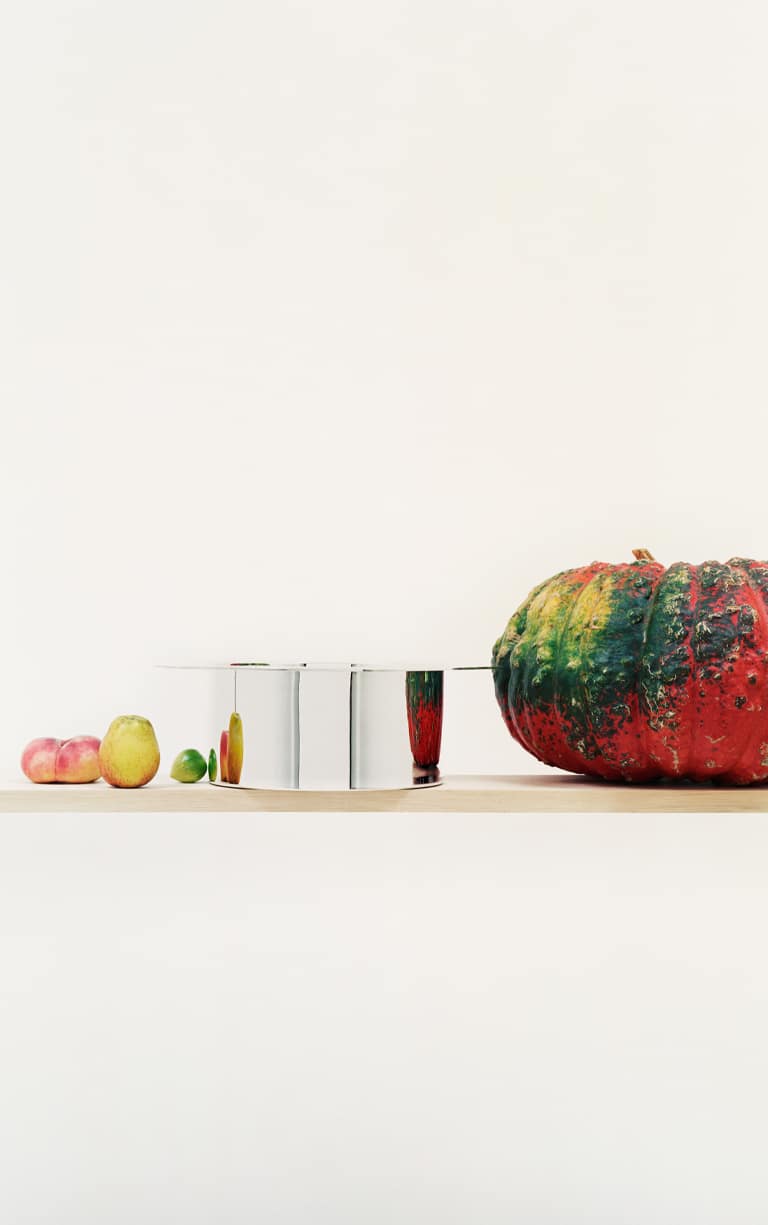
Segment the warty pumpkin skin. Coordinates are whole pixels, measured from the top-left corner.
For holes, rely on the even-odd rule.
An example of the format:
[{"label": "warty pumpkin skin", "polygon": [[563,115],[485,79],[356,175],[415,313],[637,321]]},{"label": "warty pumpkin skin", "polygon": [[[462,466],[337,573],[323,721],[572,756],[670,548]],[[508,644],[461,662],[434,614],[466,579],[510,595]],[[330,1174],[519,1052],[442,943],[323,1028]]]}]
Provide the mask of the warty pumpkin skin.
[{"label": "warty pumpkin skin", "polygon": [[741,558],[695,565],[676,563],[666,569],[645,550],[636,550],[634,563],[614,565],[599,562],[557,574],[533,590],[511,618],[503,635],[495,644],[492,658],[496,695],[512,737],[541,761],[565,770],[632,782],[664,777],[746,784],[768,779],[768,563]]}]

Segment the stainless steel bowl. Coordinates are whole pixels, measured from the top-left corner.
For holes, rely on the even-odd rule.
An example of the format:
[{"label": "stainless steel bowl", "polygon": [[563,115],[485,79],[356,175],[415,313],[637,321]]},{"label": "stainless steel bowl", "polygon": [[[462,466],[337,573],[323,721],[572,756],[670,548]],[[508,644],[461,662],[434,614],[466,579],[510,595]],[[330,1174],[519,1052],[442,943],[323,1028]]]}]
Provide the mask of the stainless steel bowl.
[{"label": "stainless steel bowl", "polygon": [[243,731],[243,763],[238,783],[223,781],[220,772],[215,785],[265,789],[337,790],[356,789],[393,789],[435,786],[440,782],[439,758],[443,711],[444,672],[469,669],[335,663],[234,663],[209,666],[212,741],[218,748],[222,731],[228,730],[232,711],[239,713]]}]

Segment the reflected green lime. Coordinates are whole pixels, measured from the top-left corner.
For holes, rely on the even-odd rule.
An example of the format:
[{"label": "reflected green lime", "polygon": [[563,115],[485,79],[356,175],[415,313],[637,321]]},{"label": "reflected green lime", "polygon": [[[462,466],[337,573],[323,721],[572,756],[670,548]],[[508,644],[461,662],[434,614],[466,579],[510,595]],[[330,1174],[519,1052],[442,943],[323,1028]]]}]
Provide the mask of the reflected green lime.
[{"label": "reflected green lime", "polygon": [[217,755],[215,749],[211,748],[209,755],[207,768],[209,781],[215,782],[217,778]]},{"label": "reflected green lime", "polygon": [[199,781],[205,774],[208,768],[205,758],[196,749],[186,749],[179,753],[173,763],[170,773],[171,778],[182,783],[194,783]]}]

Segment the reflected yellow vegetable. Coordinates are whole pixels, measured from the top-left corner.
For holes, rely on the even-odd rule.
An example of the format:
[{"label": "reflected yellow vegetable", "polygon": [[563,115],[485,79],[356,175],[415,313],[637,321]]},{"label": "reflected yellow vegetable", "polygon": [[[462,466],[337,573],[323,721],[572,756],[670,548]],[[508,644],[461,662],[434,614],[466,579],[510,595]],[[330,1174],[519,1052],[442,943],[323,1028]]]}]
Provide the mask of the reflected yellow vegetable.
[{"label": "reflected yellow vegetable", "polygon": [[228,737],[227,760],[228,782],[233,783],[239,783],[242,769],[244,750],[242,718],[237,712],[233,712],[230,718]]}]

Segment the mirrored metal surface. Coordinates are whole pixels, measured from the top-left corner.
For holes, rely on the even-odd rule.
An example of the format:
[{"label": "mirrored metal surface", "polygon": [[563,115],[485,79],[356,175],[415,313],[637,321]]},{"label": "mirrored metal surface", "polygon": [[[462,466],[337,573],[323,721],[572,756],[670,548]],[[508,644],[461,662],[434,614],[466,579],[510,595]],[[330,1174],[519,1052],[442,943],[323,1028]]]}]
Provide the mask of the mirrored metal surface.
[{"label": "mirrored metal surface", "polygon": [[[217,785],[269,789],[336,790],[357,789],[395,789],[439,785],[445,671],[490,671],[489,666],[419,667],[333,663],[304,663],[290,664],[240,663],[191,666],[211,671],[211,727],[213,742],[221,748]],[[226,753],[221,751],[222,733],[228,730],[232,713],[238,712],[242,724],[243,754],[238,783],[228,780]]]}]

